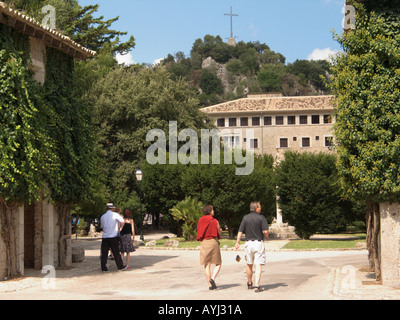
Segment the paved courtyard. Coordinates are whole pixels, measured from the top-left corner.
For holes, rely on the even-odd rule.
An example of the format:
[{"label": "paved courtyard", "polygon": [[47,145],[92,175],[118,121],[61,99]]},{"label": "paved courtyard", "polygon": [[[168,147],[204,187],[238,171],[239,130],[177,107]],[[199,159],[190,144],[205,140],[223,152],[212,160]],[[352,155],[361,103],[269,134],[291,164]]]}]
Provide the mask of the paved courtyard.
[{"label": "paved courtyard", "polygon": [[218,290],[210,291],[206,282],[202,266],[199,265],[199,250],[165,250],[141,248],[131,255],[131,270],[122,272],[117,271],[113,260],[108,263],[111,272],[105,274],[100,271],[100,261],[99,256],[101,240],[79,241],[85,248],[86,257],[84,262],[74,264],[72,270],[57,270],[53,273],[42,274],[41,271],[27,270],[24,278],[0,283],[0,300],[153,300],[158,301],[171,300],[176,301],[187,300],[191,301],[200,300],[252,301],[261,300],[391,300],[400,299],[400,291],[373,284],[374,276],[359,270],[368,265],[367,250],[315,251],[296,251],[280,250],[282,243],[272,241],[266,242],[268,262],[264,269],[262,280],[263,294],[247,290],[244,258],[239,264],[234,258],[239,254],[243,257],[243,251],[222,251],[223,266],[217,281]]}]

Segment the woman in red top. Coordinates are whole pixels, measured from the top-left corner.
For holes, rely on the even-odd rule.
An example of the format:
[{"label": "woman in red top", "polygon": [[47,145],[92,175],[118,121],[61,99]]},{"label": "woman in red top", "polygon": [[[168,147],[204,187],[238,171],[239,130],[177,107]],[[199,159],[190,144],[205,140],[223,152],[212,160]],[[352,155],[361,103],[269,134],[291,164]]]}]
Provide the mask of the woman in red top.
[{"label": "woman in red top", "polygon": [[[211,286],[209,289],[212,290],[218,289],[216,285],[215,280],[221,268],[222,262],[220,248],[220,244],[218,240],[221,238],[221,229],[218,221],[214,217],[214,213],[213,206],[210,205],[203,208],[203,217],[199,219],[197,231],[197,241],[201,241],[200,258],[200,264],[205,266],[205,273],[207,280]],[[211,266],[213,264],[217,266],[211,276]]]}]

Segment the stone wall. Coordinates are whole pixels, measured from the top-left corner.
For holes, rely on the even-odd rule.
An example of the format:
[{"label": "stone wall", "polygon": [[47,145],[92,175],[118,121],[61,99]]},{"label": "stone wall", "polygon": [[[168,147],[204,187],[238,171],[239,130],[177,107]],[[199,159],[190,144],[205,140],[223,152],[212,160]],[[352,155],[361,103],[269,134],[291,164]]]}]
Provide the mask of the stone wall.
[{"label": "stone wall", "polygon": [[[0,239],[0,281],[4,280],[4,279],[6,275],[7,266],[6,257],[7,259],[6,252],[6,246],[1,236]],[[0,231],[2,227],[2,222],[0,218]],[[0,209],[1,211],[1,206]]]},{"label": "stone wall", "polygon": [[31,55],[32,63],[32,67],[34,72],[34,76],[33,76],[35,80],[43,84],[45,81],[46,72],[45,68],[46,58],[46,48],[45,44],[41,40],[31,37],[30,38]]},{"label": "stone wall", "polygon": [[400,288],[400,203],[380,203],[381,225],[381,257],[382,279],[384,285]]}]

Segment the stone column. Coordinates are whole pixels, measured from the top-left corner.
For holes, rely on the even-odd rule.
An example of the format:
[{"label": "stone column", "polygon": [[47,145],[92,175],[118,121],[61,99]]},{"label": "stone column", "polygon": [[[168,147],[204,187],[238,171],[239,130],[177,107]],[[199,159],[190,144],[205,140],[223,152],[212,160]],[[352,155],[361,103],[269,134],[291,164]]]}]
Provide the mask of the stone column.
[{"label": "stone column", "polygon": [[13,218],[16,228],[16,242],[17,249],[16,247],[17,263],[17,271],[22,275],[24,275],[24,206],[19,206],[21,207],[18,207]]},{"label": "stone column", "polygon": [[400,288],[400,203],[380,203],[381,227],[381,261],[382,279],[383,285]]},{"label": "stone column", "polygon": [[42,210],[43,214],[43,233],[42,256],[42,267],[50,265],[51,266],[58,267],[54,265],[55,258],[54,260],[54,247],[56,244],[54,238],[54,208],[53,204],[48,200],[50,199],[45,199],[42,204],[43,206]]},{"label": "stone column", "polygon": [[[7,272],[7,262],[6,245],[1,236],[0,237],[0,281],[3,281],[6,276]],[[0,217],[0,231],[2,228],[2,220]],[[0,211],[2,210],[2,206],[0,206]]]},{"label": "stone column", "polygon": [[278,225],[283,224],[283,220],[282,211],[279,205],[279,196],[277,196],[276,199],[276,210],[277,216],[276,221]]}]

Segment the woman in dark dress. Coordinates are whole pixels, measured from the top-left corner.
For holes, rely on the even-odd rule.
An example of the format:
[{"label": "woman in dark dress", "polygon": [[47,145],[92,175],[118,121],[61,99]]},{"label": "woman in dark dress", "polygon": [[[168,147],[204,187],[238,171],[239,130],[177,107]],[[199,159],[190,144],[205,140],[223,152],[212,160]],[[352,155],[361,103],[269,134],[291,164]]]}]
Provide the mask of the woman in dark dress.
[{"label": "woman in dark dress", "polygon": [[125,209],[123,213],[123,216],[125,223],[124,227],[121,229],[120,234],[120,249],[122,260],[123,260],[125,252],[127,256],[126,259],[126,263],[127,269],[130,269],[129,265],[130,253],[135,251],[135,249],[133,245],[135,241],[135,233],[134,224],[131,211],[129,209]]}]

